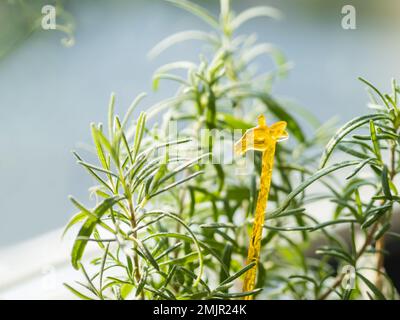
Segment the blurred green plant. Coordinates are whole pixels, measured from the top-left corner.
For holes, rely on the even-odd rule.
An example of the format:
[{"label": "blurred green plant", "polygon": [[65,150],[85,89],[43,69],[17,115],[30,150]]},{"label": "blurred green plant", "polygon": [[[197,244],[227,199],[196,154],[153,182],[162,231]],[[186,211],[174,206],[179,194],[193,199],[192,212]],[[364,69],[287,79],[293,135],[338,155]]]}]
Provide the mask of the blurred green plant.
[{"label": "blurred green plant", "polygon": [[41,22],[43,17],[42,10],[43,6],[48,5],[55,5],[57,22],[56,30],[63,33],[65,36],[61,41],[63,45],[70,46],[74,44],[74,27],[75,23],[73,18],[64,8],[68,0],[55,0],[51,1],[39,0],[35,1],[23,0],[9,0],[0,2],[0,30],[3,30],[0,34],[0,59],[4,58],[7,54],[13,50],[35,32],[41,29]]},{"label": "blurred green plant", "polygon": [[[393,204],[398,196],[393,180],[397,173],[398,133],[398,87],[394,81],[392,95],[383,95],[370,85],[383,100],[384,108],[374,100],[374,114],[358,118],[343,126],[328,143],[332,124],[321,124],[303,109],[271,96],[273,82],[285,75],[290,65],[277,47],[267,43],[257,43],[255,35],[236,35],[239,28],[248,21],[261,16],[280,18],[278,10],[265,6],[252,8],[235,15],[227,0],[220,0],[221,13],[218,18],[198,5],[182,0],[168,0],[173,4],[199,17],[213,29],[209,32],[194,30],[177,33],[163,40],[151,50],[150,57],[154,58],[173,45],[188,40],[203,40],[208,46],[207,54],[200,55],[199,62],[175,61],[161,67],[154,73],[153,84],[156,90],[163,80],[174,80],[179,86],[175,95],[152,106],[131,125],[129,120],[134,109],[145,95],[138,95],[122,121],[114,114],[114,95],[110,101],[107,135],[101,124],[91,126],[98,164],[90,164],[75,152],[78,161],[99,183],[90,190],[99,200],[92,210],[71,197],[78,210],[65,229],[81,224],[72,251],[72,265],[83,272],[86,282],[77,282],[83,290],[65,284],[75,295],[85,299],[228,299],[254,295],[259,298],[322,299],[330,298],[355,299],[362,297],[364,283],[370,298],[394,298],[396,293],[382,267],[384,235],[388,233]],[[291,140],[276,147],[276,168],[272,181],[258,273],[257,289],[251,292],[240,292],[241,276],[255,264],[245,265],[250,227],[257,197],[260,156],[255,155],[255,167],[250,175],[237,175],[235,170],[242,159],[234,158],[231,164],[214,163],[208,160],[220,151],[214,134],[204,140],[201,129],[211,129],[212,133],[224,131],[245,130],[252,126],[259,114],[287,122]],[[363,272],[371,266],[360,266],[362,259],[371,256],[377,257],[377,280],[370,280]],[[274,70],[260,73],[255,66],[262,54],[271,57],[275,63]],[[356,287],[346,288],[341,285],[348,274],[341,272],[343,266],[355,269]],[[337,150],[356,158],[327,166],[328,161]],[[203,154],[192,156],[172,149],[189,150],[192,143],[207,147]],[[91,272],[83,263],[88,244],[95,257],[91,262]],[[180,138],[171,140],[169,124],[176,120]],[[349,231],[350,241],[343,239],[337,231],[339,227]],[[348,135],[369,125],[368,135]],[[374,178],[364,178],[360,175],[369,166]],[[363,188],[374,188],[373,196],[365,197]],[[346,180],[339,175],[348,168],[353,170]],[[383,160],[388,149],[390,154],[389,166]],[[327,144],[319,165],[318,160],[322,147]],[[326,205],[327,200],[333,202],[335,207]]]}]

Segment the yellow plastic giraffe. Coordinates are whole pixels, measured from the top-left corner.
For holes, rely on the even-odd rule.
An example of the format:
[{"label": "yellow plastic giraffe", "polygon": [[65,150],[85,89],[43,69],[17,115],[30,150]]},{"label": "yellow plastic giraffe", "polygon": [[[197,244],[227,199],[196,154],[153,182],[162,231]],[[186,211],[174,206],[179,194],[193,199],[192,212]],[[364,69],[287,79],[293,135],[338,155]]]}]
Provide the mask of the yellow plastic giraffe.
[{"label": "yellow plastic giraffe", "polygon": [[[235,144],[235,152],[241,154],[249,150],[262,151],[262,166],[260,182],[260,190],[258,196],[253,227],[248,250],[247,264],[255,261],[256,265],[248,271],[246,273],[243,285],[243,292],[252,291],[255,287],[257,264],[259,260],[260,253],[262,232],[264,223],[269,191],[271,182],[273,165],[276,143],[288,137],[288,133],[285,131],[287,123],[283,121],[280,121],[267,127],[264,115],[258,116],[258,126],[254,128],[247,130],[243,137]],[[244,298],[246,300],[250,300],[254,297],[251,295]]]}]

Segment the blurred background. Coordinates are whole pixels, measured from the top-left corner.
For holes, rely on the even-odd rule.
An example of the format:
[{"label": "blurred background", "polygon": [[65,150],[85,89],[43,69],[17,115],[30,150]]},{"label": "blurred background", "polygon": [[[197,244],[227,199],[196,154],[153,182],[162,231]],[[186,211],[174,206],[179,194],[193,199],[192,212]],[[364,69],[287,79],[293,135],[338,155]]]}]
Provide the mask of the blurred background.
[{"label": "blurred background", "polygon": [[[164,81],[157,93],[151,93],[151,77],[156,68],[164,63],[181,59],[196,60],[202,43],[187,42],[170,49],[159,58],[151,62],[146,55],[157,42],[172,33],[189,29],[208,30],[208,26],[185,12],[161,0],[142,1],[138,0],[60,1],[64,11],[60,23],[73,22],[75,44],[68,48],[61,43],[67,35],[57,30],[44,30],[37,25],[42,16],[41,8],[54,1],[0,0],[0,216],[0,272],[7,272],[7,268],[2,265],[13,246],[62,227],[74,211],[67,198],[70,193],[80,199],[87,199],[92,181],[82,168],[77,166],[70,151],[81,147],[90,142],[89,122],[105,121],[109,96],[113,90],[117,97],[116,110],[122,115],[136,95],[143,91],[150,93],[140,108],[145,109],[160,99],[174,94],[176,86]],[[400,75],[400,0],[333,0],[249,0],[245,1],[233,0],[232,5],[236,12],[254,5],[270,5],[280,9],[285,17],[282,21],[260,18],[245,25],[241,32],[258,34],[259,40],[275,43],[295,65],[288,77],[277,84],[273,91],[277,97],[288,98],[311,111],[321,120],[325,121],[335,116],[342,122],[366,111],[367,94],[363,85],[356,78],[361,75],[384,90],[389,90],[391,78]],[[356,30],[343,30],[341,8],[348,3],[356,8]],[[218,1],[196,1],[218,15]],[[259,61],[264,69],[273,66],[266,56]]]}]

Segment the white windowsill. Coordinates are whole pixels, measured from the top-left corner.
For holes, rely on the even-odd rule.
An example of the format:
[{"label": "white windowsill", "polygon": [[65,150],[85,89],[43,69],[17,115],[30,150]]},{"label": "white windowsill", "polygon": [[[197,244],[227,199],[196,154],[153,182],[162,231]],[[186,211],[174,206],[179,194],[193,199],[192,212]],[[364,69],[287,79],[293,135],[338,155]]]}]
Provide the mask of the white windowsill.
[{"label": "white windowsill", "polygon": [[75,271],[70,265],[69,259],[70,249],[73,241],[74,231],[66,235],[64,239],[61,239],[62,229],[58,229],[13,246],[0,250],[0,299],[73,299],[74,295],[67,290],[63,285],[64,282],[72,282],[79,276],[79,272]]}]

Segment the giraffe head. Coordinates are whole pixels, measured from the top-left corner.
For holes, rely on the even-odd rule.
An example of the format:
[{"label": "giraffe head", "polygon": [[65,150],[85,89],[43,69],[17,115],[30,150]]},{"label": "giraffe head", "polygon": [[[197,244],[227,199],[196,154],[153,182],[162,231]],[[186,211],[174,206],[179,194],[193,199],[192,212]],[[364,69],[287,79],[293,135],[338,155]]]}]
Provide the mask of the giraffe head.
[{"label": "giraffe head", "polygon": [[268,127],[266,124],[265,118],[262,114],[258,118],[258,126],[251,129],[247,130],[241,139],[235,143],[235,152],[238,154],[242,154],[249,150],[263,151],[267,149],[267,147],[273,143],[284,140],[289,136],[285,129],[287,125],[285,121],[280,121],[275,123]]}]

